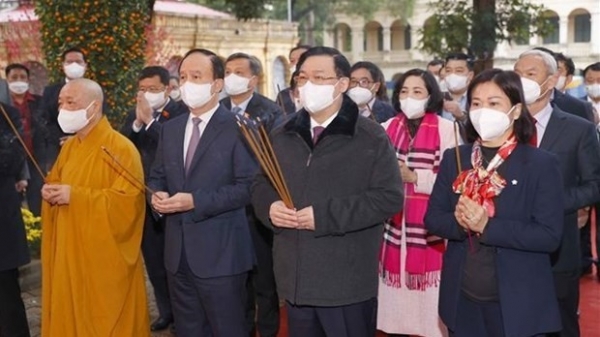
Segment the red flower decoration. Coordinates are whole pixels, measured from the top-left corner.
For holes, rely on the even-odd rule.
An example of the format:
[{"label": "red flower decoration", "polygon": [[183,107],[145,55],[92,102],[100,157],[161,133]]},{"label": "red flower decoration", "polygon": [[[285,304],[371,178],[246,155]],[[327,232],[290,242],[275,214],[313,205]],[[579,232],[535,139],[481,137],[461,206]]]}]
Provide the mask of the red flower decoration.
[{"label": "red flower decoration", "polygon": [[162,116],[165,118],[169,118],[170,115],[168,111],[164,110],[162,112]]}]

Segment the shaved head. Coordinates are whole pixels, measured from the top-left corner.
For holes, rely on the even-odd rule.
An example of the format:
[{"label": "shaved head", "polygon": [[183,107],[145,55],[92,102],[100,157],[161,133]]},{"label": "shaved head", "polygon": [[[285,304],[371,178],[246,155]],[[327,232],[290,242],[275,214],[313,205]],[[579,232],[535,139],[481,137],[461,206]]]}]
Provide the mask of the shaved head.
[{"label": "shaved head", "polygon": [[[69,110],[87,109],[96,112],[100,115],[102,114],[103,98],[104,100],[103,93],[101,86],[96,82],[92,80],[84,78],[71,80],[61,89],[59,96],[59,107]],[[91,108],[90,105],[92,105],[96,108]]]}]

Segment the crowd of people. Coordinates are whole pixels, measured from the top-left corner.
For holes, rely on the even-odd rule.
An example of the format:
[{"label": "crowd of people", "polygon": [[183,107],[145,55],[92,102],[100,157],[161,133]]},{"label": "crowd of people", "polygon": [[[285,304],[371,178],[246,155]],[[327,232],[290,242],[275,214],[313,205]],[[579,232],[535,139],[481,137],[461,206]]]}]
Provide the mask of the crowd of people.
[{"label": "crowd of people", "polygon": [[[274,101],[258,93],[262,67],[254,56],[239,52],[224,58],[207,49],[192,49],[182,59],[176,77],[160,66],[148,66],[139,73],[136,101],[119,131],[109,124],[103,90],[98,83],[85,78],[88,63],[83,49],[69,48],[62,54],[65,79],[46,87],[42,97],[29,93],[30,69],[19,63],[6,67],[6,83],[0,83],[0,197],[0,336],[30,336],[20,291],[18,267],[30,261],[20,208],[23,203],[42,218],[42,337],[127,336],[143,337],[170,328],[179,336],[274,337],[279,333],[281,303],[285,306],[290,337],[374,337],[377,329],[391,336],[520,337],[578,337],[579,278],[592,270],[590,223],[600,200],[600,146],[597,126],[600,122],[600,61],[582,70],[587,97],[577,98],[564,93],[576,70],[570,57],[539,47],[520,54],[512,70],[489,69],[475,74],[473,57],[455,52],[420,69],[410,69],[394,80],[390,99],[384,76],[377,64],[363,61],[352,64],[335,48],[298,45],[289,52],[290,85]],[[263,125],[269,136],[269,145],[291,200],[286,203],[238,128],[244,122]],[[144,268],[152,285],[159,316],[150,323],[145,287]]]}]

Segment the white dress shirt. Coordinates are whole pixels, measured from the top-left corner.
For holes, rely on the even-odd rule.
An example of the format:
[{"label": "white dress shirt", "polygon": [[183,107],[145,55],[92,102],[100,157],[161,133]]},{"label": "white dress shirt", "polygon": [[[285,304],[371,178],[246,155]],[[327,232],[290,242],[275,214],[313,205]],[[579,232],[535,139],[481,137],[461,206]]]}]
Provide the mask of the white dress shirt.
[{"label": "white dress shirt", "polygon": [[[466,103],[467,105],[466,92],[464,95],[459,98],[458,102],[457,102],[462,112],[466,111]],[[443,110],[441,116],[446,119],[451,121],[455,121],[455,119],[452,113],[445,110]]]},{"label": "white dress shirt", "polygon": [[543,138],[548,123],[552,113],[553,109],[549,102],[540,112],[533,116],[536,121],[537,141],[537,146],[539,147]]},{"label": "white dress shirt", "polygon": [[376,97],[373,97],[367,104],[365,107],[361,108],[359,108],[360,112],[360,114],[364,117],[370,117],[372,113],[374,104],[376,99]]},{"label": "white dress shirt", "polygon": [[328,127],[338,114],[340,112],[338,111],[331,116],[321,124],[320,124],[313,119],[311,115],[310,121],[311,129],[311,137],[314,137],[314,127],[320,126],[326,128]]},{"label": "white dress shirt", "polygon": [[211,118],[219,107],[218,103],[214,108],[210,110],[199,116],[196,116],[191,113],[189,115],[185,130],[183,149],[183,162],[185,163],[187,152],[191,138],[193,130],[194,125],[193,124],[192,118],[199,117],[201,121],[198,126],[200,133],[200,143],[202,140],[202,136],[204,131],[209,123]]}]

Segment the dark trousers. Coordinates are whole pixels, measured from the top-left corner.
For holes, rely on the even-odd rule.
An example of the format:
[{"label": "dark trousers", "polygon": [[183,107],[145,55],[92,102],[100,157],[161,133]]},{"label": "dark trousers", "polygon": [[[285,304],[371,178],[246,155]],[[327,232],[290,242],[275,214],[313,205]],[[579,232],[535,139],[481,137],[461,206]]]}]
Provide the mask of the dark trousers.
[{"label": "dark trousers", "polygon": [[43,177],[41,177],[39,173],[30,159],[28,159],[28,163],[30,175],[30,179],[28,181],[28,186],[26,190],[25,197],[29,210],[36,216],[41,216],[41,205],[42,201],[41,196],[41,191],[43,184]]},{"label": "dark trousers", "polygon": [[276,337],[279,330],[279,300],[276,289],[275,277],[273,270],[273,259],[272,255],[273,233],[267,228],[257,221],[250,221],[250,232],[253,240],[257,261],[256,265],[249,275],[247,286],[248,300],[246,306],[246,317],[251,336],[255,336],[255,331],[258,331],[261,337]]},{"label": "dark trousers", "polygon": [[376,331],[377,299],[375,298],[362,302],[349,305],[334,307],[295,306],[286,301],[286,306],[288,315],[289,337],[375,337]]},{"label": "dark trousers", "polygon": [[578,317],[579,293],[579,284],[580,270],[572,270],[574,271],[559,273],[557,272],[553,273],[557,298],[558,298],[559,307],[563,329],[560,333],[552,334],[553,337],[579,337],[580,333]]},{"label": "dark trousers", "polygon": [[[581,262],[582,272],[585,271],[591,267],[593,261],[592,246],[592,240],[596,240],[596,255],[600,258],[600,231],[596,228],[596,237],[594,238],[591,237],[591,221],[588,221],[584,227],[580,229],[581,241],[581,250],[582,260]],[[599,224],[600,222],[600,204],[596,204],[596,223]]]},{"label": "dark trousers", "polygon": [[30,337],[29,330],[24,304],[21,296],[21,292],[18,280],[19,276],[18,268],[9,270],[0,271],[0,337]]},{"label": "dark trousers", "polygon": [[247,335],[247,326],[245,320],[246,289],[247,273],[224,277],[208,278],[200,278],[194,275],[189,266],[184,252],[181,257],[179,269],[176,274],[168,273],[168,280],[175,323],[178,337],[240,337]]},{"label": "dark trousers", "polygon": [[477,302],[473,301],[461,293],[458,306],[456,318],[456,325],[454,331],[449,331],[451,337],[504,337],[505,335],[503,323],[503,319],[499,302]]},{"label": "dark trousers", "polygon": [[149,206],[147,206],[144,228],[141,247],[148,276],[153,288],[158,310],[160,317],[167,319],[172,319],[172,312],[169,293],[169,289],[167,283],[167,274],[164,263],[164,247],[165,243],[164,222],[164,218],[156,219],[153,215]]}]

